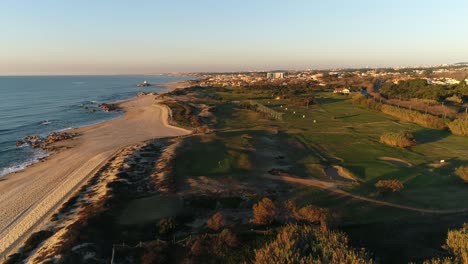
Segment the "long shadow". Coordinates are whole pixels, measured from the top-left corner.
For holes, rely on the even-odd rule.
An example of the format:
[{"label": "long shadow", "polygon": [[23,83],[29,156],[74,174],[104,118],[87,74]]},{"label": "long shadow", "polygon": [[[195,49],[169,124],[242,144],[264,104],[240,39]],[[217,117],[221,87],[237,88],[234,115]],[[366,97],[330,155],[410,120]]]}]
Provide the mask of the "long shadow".
[{"label": "long shadow", "polygon": [[316,101],[320,104],[327,104],[339,102],[346,100],[348,98],[342,98],[344,99],[338,98],[327,98],[319,97],[321,98],[316,98]]},{"label": "long shadow", "polygon": [[363,247],[372,252],[383,264],[390,263],[404,263],[413,262],[420,263],[425,259],[429,259],[446,254],[441,247],[444,243],[447,236],[447,230],[451,229],[460,228],[466,220],[467,214],[453,214],[455,215],[441,216],[422,215],[408,218],[388,221],[370,224],[363,224],[339,228],[348,234],[352,245],[359,248]]},{"label": "long shadow", "polygon": [[339,116],[335,118],[337,119],[345,119],[357,116],[361,115],[359,114],[353,114],[355,115],[351,115]]},{"label": "long shadow", "polygon": [[234,114],[235,113],[236,113],[238,109],[236,105],[230,104],[222,104],[217,106],[217,111],[214,113],[217,119],[216,129],[217,128],[224,128],[226,125],[226,120],[233,118]]},{"label": "long shadow", "polygon": [[451,135],[450,131],[445,130],[427,129],[423,129],[412,133],[414,136],[417,143],[422,143],[420,144],[435,142],[443,139]]}]

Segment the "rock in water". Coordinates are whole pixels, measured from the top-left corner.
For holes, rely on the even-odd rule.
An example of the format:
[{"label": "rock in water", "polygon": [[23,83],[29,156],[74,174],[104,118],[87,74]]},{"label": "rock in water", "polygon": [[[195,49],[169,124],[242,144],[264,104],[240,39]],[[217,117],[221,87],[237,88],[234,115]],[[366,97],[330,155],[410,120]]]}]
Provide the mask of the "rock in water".
[{"label": "rock in water", "polygon": [[98,105],[100,108],[107,112],[114,111],[119,111],[120,109],[117,105],[113,104],[101,103],[103,104]]}]

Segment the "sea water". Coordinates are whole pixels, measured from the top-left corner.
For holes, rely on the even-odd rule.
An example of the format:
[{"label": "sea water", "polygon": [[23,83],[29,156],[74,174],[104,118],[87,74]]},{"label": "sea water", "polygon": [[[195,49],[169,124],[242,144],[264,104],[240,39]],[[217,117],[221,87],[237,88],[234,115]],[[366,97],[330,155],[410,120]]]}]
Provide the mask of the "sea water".
[{"label": "sea water", "polygon": [[151,84],[158,84],[189,79],[184,77],[156,76],[0,76],[0,177],[12,172],[20,170],[44,157],[50,154],[40,149],[33,149],[27,145],[17,147],[15,143],[17,139],[22,139],[26,136],[36,134],[44,136],[53,131],[61,131],[71,128],[93,124],[118,117],[123,113],[105,112],[98,108],[98,104],[105,102],[112,102],[132,98],[138,91],[151,92],[158,92],[166,89],[161,87],[137,87],[137,84],[145,80]]}]

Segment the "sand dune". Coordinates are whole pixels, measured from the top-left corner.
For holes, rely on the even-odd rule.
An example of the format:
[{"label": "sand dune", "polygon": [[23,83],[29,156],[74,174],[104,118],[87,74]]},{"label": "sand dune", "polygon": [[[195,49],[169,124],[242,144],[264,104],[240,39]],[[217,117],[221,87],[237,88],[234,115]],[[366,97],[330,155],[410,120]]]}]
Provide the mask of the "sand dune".
[{"label": "sand dune", "polygon": [[72,148],[61,151],[49,157],[46,161],[32,165],[25,170],[15,174],[8,175],[4,181],[0,181],[0,258],[18,248],[28,235],[37,230],[47,221],[52,213],[83,184],[110,158],[120,149],[126,146],[154,138],[183,135],[190,133],[190,131],[171,126],[167,122],[168,112],[167,108],[156,105],[153,95],[146,95],[121,103],[121,107],[125,109],[126,113],[123,117],[96,125],[73,130],[82,135],[78,138],[64,143]]}]

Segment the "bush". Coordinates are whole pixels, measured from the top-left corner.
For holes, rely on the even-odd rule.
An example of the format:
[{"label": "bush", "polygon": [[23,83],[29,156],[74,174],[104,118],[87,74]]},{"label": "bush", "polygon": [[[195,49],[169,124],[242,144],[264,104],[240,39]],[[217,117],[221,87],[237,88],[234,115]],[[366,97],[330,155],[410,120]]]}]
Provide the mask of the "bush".
[{"label": "bush", "polygon": [[207,226],[211,229],[215,231],[217,231],[224,227],[226,223],[224,216],[221,212],[216,212],[207,222]]},{"label": "bush", "polygon": [[448,123],[448,126],[452,134],[464,136],[468,136],[468,120],[466,119],[456,119],[453,121]]},{"label": "bush", "polygon": [[275,221],[277,214],[277,210],[276,206],[273,202],[273,201],[268,198],[263,198],[262,200],[253,206],[253,212],[254,216],[251,222],[255,224],[262,225],[270,224]]},{"label": "bush", "polygon": [[334,226],[338,221],[338,215],[328,209],[322,208],[312,205],[308,205],[304,207],[298,209],[294,201],[290,200],[285,202],[284,207],[283,217],[287,222],[291,222],[312,224],[319,224],[322,230],[327,230],[330,225]]},{"label": "bush", "polygon": [[168,262],[169,258],[168,253],[168,245],[166,242],[160,241],[154,241],[149,244],[145,246],[143,255],[140,263],[147,264],[169,263]]},{"label": "bush", "polygon": [[191,255],[195,256],[199,256],[212,254],[216,256],[225,256],[229,254],[231,249],[237,247],[238,241],[236,235],[232,233],[229,229],[224,229],[221,233],[214,235],[205,234],[197,237],[193,241],[189,241],[190,251]]},{"label": "bush", "polygon": [[375,186],[379,191],[381,195],[385,195],[385,194],[397,192],[401,191],[404,187],[403,183],[402,183],[398,180],[379,180],[375,185]]},{"label": "bush", "polygon": [[404,148],[413,146],[417,145],[413,135],[409,132],[404,131],[406,132],[397,132],[399,133],[392,132],[388,132],[381,135],[380,140],[381,143],[393,146]]},{"label": "bush", "polygon": [[383,105],[381,109],[383,113],[399,118],[406,121],[415,123],[428,128],[443,129],[447,127],[445,123],[441,118],[427,114],[424,114],[419,112],[387,105]]},{"label": "bush", "polygon": [[358,251],[350,247],[347,235],[341,232],[329,231],[324,232],[319,229],[309,225],[287,225],[279,231],[275,240],[267,244],[262,248],[255,251],[255,264],[283,263],[347,263],[352,264],[369,263],[373,263],[373,260],[369,258],[365,251]]},{"label": "bush", "polygon": [[169,234],[175,229],[176,225],[174,219],[170,218],[164,218],[166,219],[161,219],[158,224],[159,230],[159,234],[162,235],[167,235]]},{"label": "bush", "polygon": [[353,104],[362,106],[372,110],[380,111],[382,107],[382,104],[379,103],[372,99],[369,99],[365,96],[361,94],[356,94],[356,95],[352,97],[352,102]]},{"label": "bush", "polygon": [[455,173],[466,183],[468,183],[468,166],[461,166],[459,167],[455,170]]},{"label": "bush", "polygon": [[460,263],[468,263],[468,223],[465,223],[461,229],[455,230],[450,230],[448,233],[445,247],[451,252]]}]

